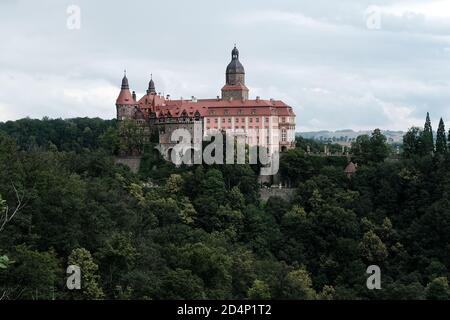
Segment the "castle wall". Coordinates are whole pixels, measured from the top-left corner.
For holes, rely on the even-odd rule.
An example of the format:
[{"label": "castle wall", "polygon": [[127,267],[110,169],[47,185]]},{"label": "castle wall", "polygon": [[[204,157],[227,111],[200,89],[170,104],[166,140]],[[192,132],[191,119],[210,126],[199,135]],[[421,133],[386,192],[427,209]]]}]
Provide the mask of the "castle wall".
[{"label": "castle wall", "polygon": [[287,201],[291,201],[293,198],[295,194],[295,188],[279,188],[273,187],[275,188],[261,188],[260,191],[260,196],[262,201],[265,202],[271,197],[279,197]]},{"label": "castle wall", "polygon": [[141,157],[139,156],[126,156],[122,157],[116,157],[115,159],[115,163],[118,164],[122,164],[129,167],[132,172],[134,173],[138,173],[140,165],[141,159]]},{"label": "castle wall", "polygon": [[118,105],[116,106],[117,114],[117,119],[120,120],[125,120],[134,119],[136,111],[136,106],[132,105]]}]

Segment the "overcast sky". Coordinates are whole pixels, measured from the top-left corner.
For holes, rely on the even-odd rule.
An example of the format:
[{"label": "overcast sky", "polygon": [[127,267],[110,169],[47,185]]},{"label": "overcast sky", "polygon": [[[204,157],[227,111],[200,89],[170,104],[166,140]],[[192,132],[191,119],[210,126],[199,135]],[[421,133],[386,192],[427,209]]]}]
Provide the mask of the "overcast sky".
[{"label": "overcast sky", "polygon": [[[329,0],[299,1],[226,0],[155,1],[141,0],[114,1],[100,0],[42,0],[38,1],[0,0],[0,28],[2,35],[0,47],[0,121],[29,117],[99,117],[107,119],[115,117],[115,102],[125,68],[132,88],[140,95],[144,93],[152,72],[158,91],[174,98],[195,96],[199,98],[217,97],[225,80],[225,71],[234,42],[240,50],[240,59],[246,70],[246,82],[252,97],[281,99],[293,107],[297,116],[297,131],[375,128],[405,130],[414,125],[423,126],[426,111],[430,112],[435,130],[441,115],[450,127],[450,0],[436,1]],[[81,29],[70,30],[67,26],[67,7],[76,4],[81,10]]]}]

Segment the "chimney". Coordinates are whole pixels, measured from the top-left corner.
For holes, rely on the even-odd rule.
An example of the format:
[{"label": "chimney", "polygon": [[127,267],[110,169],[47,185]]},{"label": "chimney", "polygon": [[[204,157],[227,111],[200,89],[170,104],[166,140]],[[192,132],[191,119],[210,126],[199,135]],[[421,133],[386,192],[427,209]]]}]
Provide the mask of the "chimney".
[{"label": "chimney", "polygon": [[135,91],[132,91],[132,97],[135,102],[136,100],[136,95]]},{"label": "chimney", "polygon": [[220,96],[215,97],[217,98],[217,101],[220,101]]},{"label": "chimney", "polygon": [[259,102],[260,100],[260,96],[257,96],[256,98],[256,102]]},{"label": "chimney", "polygon": [[197,102],[197,98],[195,96],[191,96],[191,102]]},{"label": "chimney", "polygon": [[170,94],[167,94],[166,97],[167,100],[170,100]]}]

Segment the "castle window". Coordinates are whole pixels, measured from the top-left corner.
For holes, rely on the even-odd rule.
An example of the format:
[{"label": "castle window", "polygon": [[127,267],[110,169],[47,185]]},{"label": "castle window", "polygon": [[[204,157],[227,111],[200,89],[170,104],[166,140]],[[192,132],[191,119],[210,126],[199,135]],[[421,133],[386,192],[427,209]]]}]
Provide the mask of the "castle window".
[{"label": "castle window", "polygon": [[269,118],[267,116],[265,119],[265,122],[269,122]]},{"label": "castle window", "polygon": [[283,129],[282,132],[282,141],[286,141],[287,139],[287,133],[285,129]]},{"label": "castle window", "polygon": [[285,123],[286,122],[286,118],[284,117],[282,117],[282,123]]},{"label": "castle window", "polygon": [[258,123],[259,122],[259,118],[256,118],[256,122]]},{"label": "castle window", "polygon": [[249,118],[249,122],[252,123],[253,122],[253,118]]},{"label": "castle window", "polygon": [[237,118],[235,119],[236,123],[239,123],[239,118]]},{"label": "castle window", "polygon": [[232,121],[232,119],[230,118],[228,118],[228,123],[231,123]]},{"label": "castle window", "polygon": [[225,123],[225,118],[222,118],[222,123]]},{"label": "castle window", "polygon": [[224,110],[224,114],[227,115],[229,114],[228,110]]},{"label": "castle window", "polygon": [[216,117],[215,119],[215,123],[218,123],[218,119]]},{"label": "castle window", "polygon": [[207,123],[210,123],[210,119],[208,117],[207,119]]},{"label": "castle window", "polygon": [[254,115],[256,114],[256,109],[252,109],[251,114]]}]

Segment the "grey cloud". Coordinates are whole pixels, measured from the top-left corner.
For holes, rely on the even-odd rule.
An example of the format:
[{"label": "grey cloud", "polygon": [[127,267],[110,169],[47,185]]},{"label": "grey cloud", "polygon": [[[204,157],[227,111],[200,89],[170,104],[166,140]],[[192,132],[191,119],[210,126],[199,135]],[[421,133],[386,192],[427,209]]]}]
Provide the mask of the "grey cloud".
[{"label": "grey cloud", "polygon": [[[334,1],[330,0],[302,1],[234,1],[221,2],[201,0],[187,1],[149,1],[131,0],[126,3],[107,1],[67,1],[45,0],[39,2],[9,0],[0,4],[0,29],[9,36],[4,37],[0,57],[0,121],[28,116],[43,117],[99,116],[110,119],[115,114],[114,104],[123,69],[127,69],[132,89],[143,94],[152,72],[159,91],[177,98],[181,96],[215,97],[223,84],[225,67],[228,62],[233,42],[238,44],[247,74],[247,83],[253,96],[282,99],[293,106],[297,114],[297,129],[339,129],[343,128],[370,129],[377,127],[405,130],[409,126],[422,124],[425,113],[430,111],[435,122],[441,115],[450,122],[449,93],[450,67],[448,63],[450,52],[449,24],[444,20],[418,13],[407,18],[386,12],[382,16],[382,30],[367,30],[364,13],[371,4],[386,8],[394,3],[407,7],[410,1]],[[81,7],[82,27],[78,32],[66,29],[66,7],[74,3]]]}]

